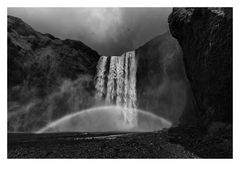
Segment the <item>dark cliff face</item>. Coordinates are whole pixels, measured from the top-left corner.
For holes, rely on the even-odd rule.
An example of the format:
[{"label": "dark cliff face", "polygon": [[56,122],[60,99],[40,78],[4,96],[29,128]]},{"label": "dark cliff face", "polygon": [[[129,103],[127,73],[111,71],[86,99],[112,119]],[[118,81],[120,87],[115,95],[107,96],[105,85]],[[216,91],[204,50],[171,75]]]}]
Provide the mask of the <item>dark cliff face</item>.
[{"label": "dark cliff face", "polygon": [[49,34],[43,34],[34,30],[32,27],[25,23],[20,19],[12,16],[8,16],[8,132],[21,131],[28,132],[35,131],[47,124],[49,122],[65,115],[91,106],[93,101],[94,89],[93,79],[96,71],[96,67],[99,57],[98,53],[79,41],[71,40],[61,40]]},{"label": "dark cliff face", "polygon": [[198,111],[189,113],[185,113],[182,117],[182,124],[191,124],[197,120],[199,125],[207,126],[213,122],[217,122],[232,123],[232,8],[175,8],[169,17],[169,25],[171,34],[177,39],[183,50],[183,57],[187,76],[191,84],[192,90],[195,98]]},{"label": "dark cliff face", "polygon": [[138,64],[137,71],[137,95],[138,107],[141,109],[147,110],[167,119],[171,121],[175,125],[177,125],[179,119],[183,112],[193,110],[192,103],[192,96],[190,88],[185,74],[184,65],[182,59],[182,53],[181,48],[176,39],[172,37],[170,33],[168,32],[155,38],[136,50],[136,55]]}]

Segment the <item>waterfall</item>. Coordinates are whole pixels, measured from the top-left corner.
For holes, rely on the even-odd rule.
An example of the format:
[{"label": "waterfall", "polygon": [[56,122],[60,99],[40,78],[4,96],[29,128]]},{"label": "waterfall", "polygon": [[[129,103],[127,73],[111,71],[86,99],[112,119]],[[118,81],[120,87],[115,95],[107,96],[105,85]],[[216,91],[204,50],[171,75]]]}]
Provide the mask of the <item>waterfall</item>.
[{"label": "waterfall", "polygon": [[104,100],[107,104],[111,104],[119,106],[123,108],[122,114],[126,123],[132,125],[136,123],[136,110],[135,112],[136,106],[136,75],[137,65],[135,57],[135,51],[127,52],[120,56],[101,56],[98,62],[97,68],[96,81],[96,99]]}]

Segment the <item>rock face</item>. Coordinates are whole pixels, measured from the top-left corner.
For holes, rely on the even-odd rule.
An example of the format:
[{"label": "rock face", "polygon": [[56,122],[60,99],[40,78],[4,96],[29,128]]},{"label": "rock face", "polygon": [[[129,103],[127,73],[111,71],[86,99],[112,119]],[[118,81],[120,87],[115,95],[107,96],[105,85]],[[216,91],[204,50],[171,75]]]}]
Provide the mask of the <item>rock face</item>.
[{"label": "rock face", "polygon": [[227,123],[232,123],[232,8],[175,8],[169,17],[169,25],[171,34],[177,39],[183,50],[183,57],[187,76],[190,82],[195,99],[198,111],[194,112],[186,113],[182,116],[182,124],[190,124],[197,122],[203,126],[207,126],[215,121]]},{"label": "rock face", "polygon": [[138,65],[137,68],[137,80],[136,84],[137,90],[137,107],[154,113],[160,116],[165,118],[170,121],[175,125],[177,125],[179,119],[183,112],[187,112],[193,110],[192,103],[192,95],[188,81],[185,74],[184,66],[182,58],[182,53],[181,48],[176,39],[171,36],[170,31],[164,34],[159,36],[148,42],[136,50],[136,56]]},{"label": "rock face", "polygon": [[93,78],[96,71],[96,67],[99,57],[98,53],[79,41],[71,40],[61,40],[49,34],[43,34],[34,30],[32,27],[25,23],[20,19],[12,16],[8,16],[8,131],[13,132],[28,132],[35,131],[47,124],[48,122],[56,119],[68,114],[90,106],[92,103],[94,84]]}]

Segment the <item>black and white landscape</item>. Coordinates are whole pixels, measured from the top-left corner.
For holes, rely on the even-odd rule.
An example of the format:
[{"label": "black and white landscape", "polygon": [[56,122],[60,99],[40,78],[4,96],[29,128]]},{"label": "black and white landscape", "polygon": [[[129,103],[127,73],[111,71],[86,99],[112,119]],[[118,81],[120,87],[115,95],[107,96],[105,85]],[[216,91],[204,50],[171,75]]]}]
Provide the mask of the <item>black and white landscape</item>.
[{"label": "black and white landscape", "polygon": [[232,8],[82,8],[8,8],[8,158],[232,158],[232,52]]}]

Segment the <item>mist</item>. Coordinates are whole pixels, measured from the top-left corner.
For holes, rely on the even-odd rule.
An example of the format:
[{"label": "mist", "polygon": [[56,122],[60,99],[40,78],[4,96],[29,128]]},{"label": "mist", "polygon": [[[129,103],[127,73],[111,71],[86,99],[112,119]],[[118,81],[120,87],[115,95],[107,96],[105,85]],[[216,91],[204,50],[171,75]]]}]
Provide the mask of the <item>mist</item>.
[{"label": "mist", "polygon": [[172,8],[8,8],[8,15],[19,17],[25,22],[32,26],[36,30],[42,33],[49,33],[61,39],[72,39],[81,41],[96,51],[101,55],[120,55],[127,51],[133,50],[144,44],[158,35],[165,33],[169,30],[167,20]]}]

